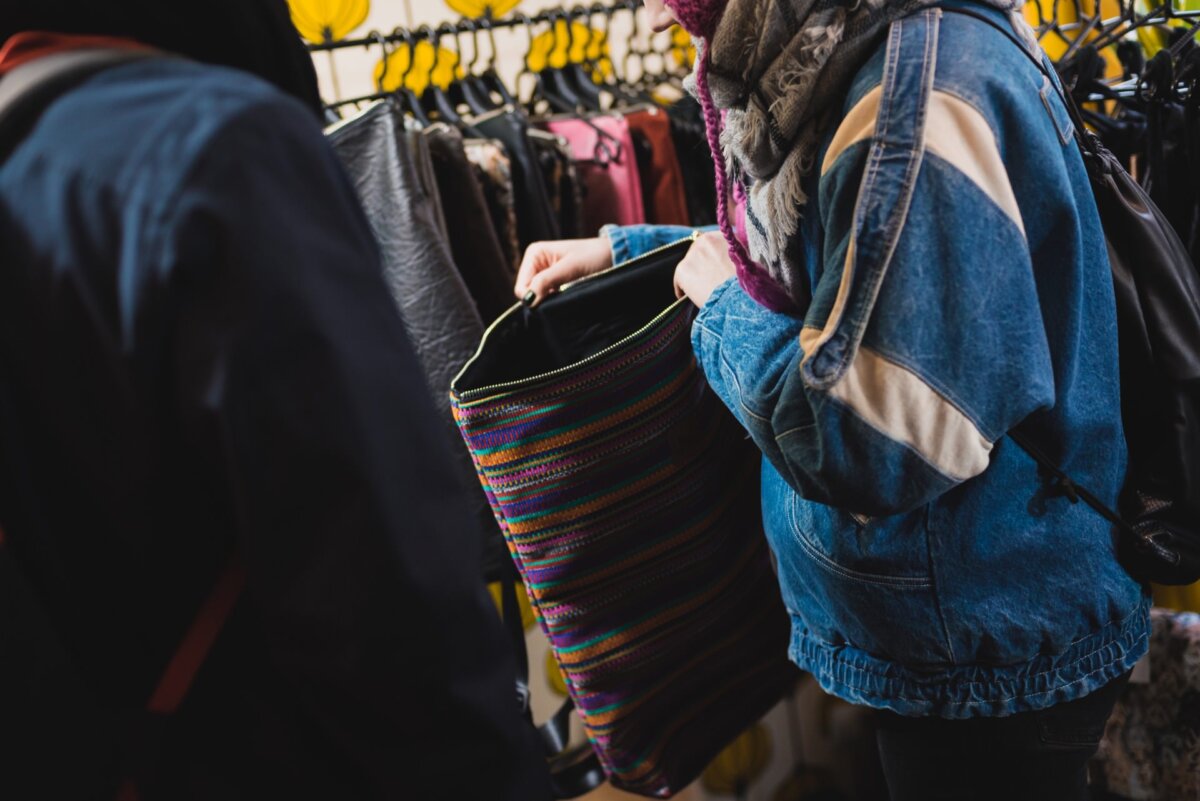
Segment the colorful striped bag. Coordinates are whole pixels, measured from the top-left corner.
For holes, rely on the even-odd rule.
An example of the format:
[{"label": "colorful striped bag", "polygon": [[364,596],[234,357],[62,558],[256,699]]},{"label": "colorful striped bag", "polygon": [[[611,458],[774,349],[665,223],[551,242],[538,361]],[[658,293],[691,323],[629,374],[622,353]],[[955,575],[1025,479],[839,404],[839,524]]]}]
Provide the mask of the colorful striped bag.
[{"label": "colorful striped bag", "polygon": [[532,309],[517,304],[489,327],[478,352],[452,383],[452,408],[533,606],[550,643],[593,748],[613,785],[642,795],[666,798],[686,787],[721,749],[779,700],[795,675],[786,658],[788,624],[762,532],[758,482],[760,454],[706,383],[690,348],[691,303],[674,299],[672,272],[692,241],[687,239],[562,289]]}]

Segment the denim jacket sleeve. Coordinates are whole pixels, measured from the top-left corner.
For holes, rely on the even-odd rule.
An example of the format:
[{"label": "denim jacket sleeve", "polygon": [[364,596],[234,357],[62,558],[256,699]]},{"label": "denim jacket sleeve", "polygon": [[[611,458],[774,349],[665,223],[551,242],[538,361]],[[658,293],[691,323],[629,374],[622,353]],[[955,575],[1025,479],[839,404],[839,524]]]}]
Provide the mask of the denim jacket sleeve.
[{"label": "denim jacket sleeve", "polygon": [[[665,225],[633,225],[627,226],[607,225],[601,230],[601,235],[607,237],[611,244],[614,264],[620,264],[655,249],[688,237],[697,229],[683,226]],[[698,229],[704,231],[715,230],[715,225]]]},{"label": "denim jacket sleeve", "polygon": [[1033,411],[1054,405],[1054,377],[1030,251],[993,133],[980,113],[955,97],[936,97],[931,81],[888,81],[886,74],[873,131],[887,131],[886,144],[877,133],[863,137],[863,113],[850,113],[821,161],[818,194],[813,200],[824,234],[811,304],[803,318],[762,309],[733,280],[719,287],[693,325],[693,347],[710,382],[780,473],[806,499],[875,517],[911,511],[988,468],[994,442]]}]

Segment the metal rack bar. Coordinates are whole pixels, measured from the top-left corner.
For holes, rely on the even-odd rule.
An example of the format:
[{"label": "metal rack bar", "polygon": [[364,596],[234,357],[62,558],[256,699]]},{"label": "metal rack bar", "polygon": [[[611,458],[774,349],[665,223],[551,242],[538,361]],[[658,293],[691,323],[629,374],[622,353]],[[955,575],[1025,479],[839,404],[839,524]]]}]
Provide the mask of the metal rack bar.
[{"label": "metal rack bar", "polygon": [[[385,35],[377,33],[363,37],[308,45],[309,53],[330,52],[346,49],[378,47],[381,43],[404,44],[443,35],[469,34],[490,29],[513,28],[545,23],[566,17],[571,20],[585,13],[589,16],[603,14],[611,16],[622,11],[636,11],[641,4],[640,0],[617,0],[611,3],[596,3],[590,6],[578,6],[569,10],[564,7],[552,7],[532,15],[519,15],[496,19],[489,16],[466,18],[444,24],[435,30],[424,28],[413,30],[398,28]],[[1138,28],[1150,24],[1160,24],[1174,19],[1191,21],[1200,20],[1200,10],[1188,10],[1176,9],[1167,1],[1141,15],[1129,10],[1123,16],[1091,22],[1083,20],[1056,26],[1058,30],[1065,32],[1078,30],[1090,24],[1102,33],[1090,44],[1102,47],[1109,46]],[[389,97],[390,93],[384,92],[343,99],[327,104],[328,109],[356,105]],[[1116,88],[1119,96],[1129,97],[1135,96],[1134,83]]]},{"label": "metal rack bar", "polygon": [[348,106],[356,106],[365,103],[373,102],[386,99],[393,95],[389,92],[382,92],[351,98],[347,98],[325,103],[324,108],[331,110],[336,110]]},{"label": "metal rack bar", "polygon": [[[569,10],[556,7],[528,16],[513,16],[497,19],[487,16],[475,18],[465,18],[440,27],[441,34],[449,35],[473,33],[472,24],[479,30],[522,27],[531,24],[539,24],[561,18],[564,13],[569,19],[577,15],[578,9]],[[382,37],[372,36],[308,45],[309,53],[326,52],[361,47],[378,47],[381,41],[391,44],[399,44],[429,38],[437,32],[414,30],[401,34],[396,30]],[[589,15],[612,14],[621,11],[635,11],[640,5],[640,0],[618,0],[610,4],[597,3],[583,8]]]}]

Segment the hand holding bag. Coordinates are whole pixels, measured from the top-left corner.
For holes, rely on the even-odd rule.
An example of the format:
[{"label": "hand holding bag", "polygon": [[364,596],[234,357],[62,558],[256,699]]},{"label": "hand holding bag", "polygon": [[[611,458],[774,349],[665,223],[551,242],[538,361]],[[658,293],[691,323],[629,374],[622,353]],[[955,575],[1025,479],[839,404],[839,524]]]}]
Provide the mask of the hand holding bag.
[{"label": "hand holding bag", "polygon": [[672,273],[693,240],[685,240],[568,286],[533,309],[517,304],[488,329],[479,350],[452,383],[451,406],[510,550],[595,751],[613,785],[646,796],[667,797],[685,788],[720,750],[776,703],[796,676],[786,657],[789,629],[762,529],[759,490],[760,454],[706,383],[690,347],[691,302],[674,298]]}]

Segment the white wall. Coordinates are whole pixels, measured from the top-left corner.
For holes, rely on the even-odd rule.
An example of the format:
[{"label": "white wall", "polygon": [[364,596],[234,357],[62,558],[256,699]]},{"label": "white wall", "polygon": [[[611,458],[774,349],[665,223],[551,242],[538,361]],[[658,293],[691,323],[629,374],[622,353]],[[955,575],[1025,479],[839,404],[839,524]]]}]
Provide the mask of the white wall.
[{"label": "white wall", "polygon": [[[316,54],[315,62],[322,87],[323,97],[328,100],[366,95],[374,92],[373,70],[380,57],[379,47],[339,50],[332,54]],[[351,38],[361,37],[373,30],[388,32],[398,26],[414,28],[426,23],[436,28],[439,23],[458,20],[461,16],[442,0],[372,0],[370,12],[365,23],[352,34]],[[495,38],[500,54],[498,64],[501,74],[511,81],[520,69],[528,46],[528,37],[524,28],[496,29]],[[632,27],[632,13],[622,11],[613,18],[610,34],[611,52],[620,63]],[[531,15],[558,5],[550,0],[522,0],[515,10]],[[666,49],[669,35],[664,34],[656,38],[655,47],[659,53]],[[464,61],[471,60],[470,36],[463,36]],[[485,39],[481,34],[480,39],[484,61],[490,55]],[[643,47],[650,32],[645,25],[643,15],[641,29]],[[603,17],[598,15],[593,18],[593,26],[603,28]],[[441,46],[453,48],[453,38],[447,38]],[[573,6],[582,0],[569,0],[567,7]],[[547,30],[547,25],[537,27],[538,33]],[[659,65],[652,61],[650,69],[658,69]],[[335,91],[334,69],[337,77],[336,86],[341,91]],[[637,14],[644,15],[644,10],[640,9]],[[590,6],[593,0],[583,3]]]}]

